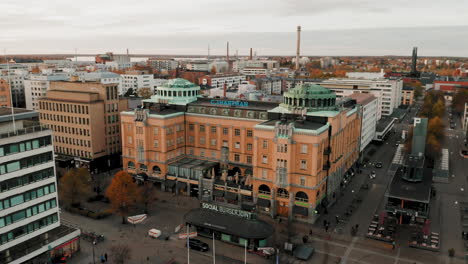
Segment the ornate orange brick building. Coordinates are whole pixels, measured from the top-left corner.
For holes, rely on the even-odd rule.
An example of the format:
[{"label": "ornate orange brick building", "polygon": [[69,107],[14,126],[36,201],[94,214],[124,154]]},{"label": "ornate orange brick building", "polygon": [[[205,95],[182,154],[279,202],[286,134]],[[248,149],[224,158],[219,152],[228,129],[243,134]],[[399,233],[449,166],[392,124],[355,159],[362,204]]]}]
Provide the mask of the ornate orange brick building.
[{"label": "ornate orange brick building", "polygon": [[334,92],[320,86],[307,84],[298,86],[286,93],[282,104],[254,101],[234,101],[199,97],[199,87],[183,79],[174,79],[157,90],[157,94],[144,102],[143,108],[121,113],[123,162],[126,170],[142,180],[151,180],[166,190],[196,196],[201,200],[232,204],[246,210],[254,210],[267,213],[274,217],[279,216],[313,223],[326,205],[333,201],[347,180],[345,176],[358,158],[361,117],[353,100],[337,101]]}]

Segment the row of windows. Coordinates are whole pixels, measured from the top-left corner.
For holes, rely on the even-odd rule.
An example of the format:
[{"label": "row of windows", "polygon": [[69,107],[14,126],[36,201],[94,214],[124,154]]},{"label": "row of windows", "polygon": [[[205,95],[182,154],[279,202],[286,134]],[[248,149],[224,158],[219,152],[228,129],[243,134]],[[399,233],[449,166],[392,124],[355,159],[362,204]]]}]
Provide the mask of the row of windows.
[{"label": "row of windows", "polygon": [[53,214],[38,220],[30,223],[27,225],[20,227],[17,228],[7,233],[1,234],[0,237],[0,244],[4,244],[8,242],[18,238],[24,235],[28,234],[52,224],[57,222],[58,220],[58,215],[55,213]]},{"label": "row of windows", "polygon": [[3,192],[23,186],[52,177],[54,177],[54,172],[53,168],[49,168],[42,170],[38,171],[18,177],[17,177],[0,182],[0,192]]},{"label": "row of windows", "polygon": [[60,103],[44,102],[40,102],[40,109],[45,110],[47,110],[59,112],[76,113],[81,114],[89,114],[89,110],[88,106],[83,105],[69,104]]},{"label": "row of windows", "polygon": [[89,125],[89,118],[83,118],[74,116],[60,115],[44,113],[40,113],[40,119],[43,120],[57,121],[60,122],[73,124],[80,125]]},{"label": "row of windows", "polygon": [[77,156],[87,158],[92,158],[91,152],[80,150],[75,149],[66,147],[56,146],[55,147],[55,152],[58,153],[62,154],[69,155]]},{"label": "row of windows", "polygon": [[6,163],[0,164],[0,175],[16,171],[25,168],[48,162],[52,160],[52,152],[46,152],[48,153],[43,153],[41,154],[23,158],[19,160],[13,161]]},{"label": "row of windows", "polygon": [[0,218],[0,228],[22,220],[23,219],[28,218],[48,210],[57,206],[57,202],[55,198],[35,205],[25,209],[17,211],[13,213]]},{"label": "row of windows", "polygon": [[61,143],[67,144],[74,145],[78,146],[91,147],[90,140],[85,140],[79,139],[72,137],[69,138],[69,137],[56,136],[54,137],[56,142]]},{"label": "row of windows", "polygon": [[119,116],[118,114],[116,115],[108,115],[107,118],[107,124],[110,124],[119,122]]},{"label": "row of windows", "polygon": [[53,183],[48,185],[37,188],[8,198],[1,201],[0,202],[0,210],[3,210],[23,203],[43,196],[56,191],[55,183]]},{"label": "row of windows", "polygon": [[107,86],[106,89],[106,96],[107,100],[113,100],[118,99],[118,93],[117,86]]},{"label": "row of windows", "polygon": [[[239,129],[234,129],[234,135],[236,136],[240,136],[241,134],[241,130]],[[206,132],[205,125],[199,125],[199,132]],[[211,133],[216,133],[217,131],[217,127],[215,126],[211,126],[210,129]],[[247,130],[247,137],[253,137],[253,130],[249,130],[251,129]],[[223,128],[223,135],[228,135],[229,133],[229,128]],[[189,124],[189,129],[190,131],[194,131],[194,124]]]},{"label": "row of windows", "polygon": [[17,153],[31,150],[50,145],[51,143],[51,139],[50,135],[45,137],[37,138],[32,140],[22,141],[22,142],[5,145],[3,145],[0,149],[0,156],[4,156]]}]

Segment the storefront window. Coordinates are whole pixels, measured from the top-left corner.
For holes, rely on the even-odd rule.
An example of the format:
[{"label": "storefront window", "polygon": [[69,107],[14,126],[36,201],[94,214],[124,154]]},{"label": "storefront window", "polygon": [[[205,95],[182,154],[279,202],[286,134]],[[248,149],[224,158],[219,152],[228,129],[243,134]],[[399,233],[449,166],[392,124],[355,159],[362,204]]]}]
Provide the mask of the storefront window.
[{"label": "storefront window", "polygon": [[263,240],[259,240],[259,247],[265,247],[267,245],[267,241],[265,239]]},{"label": "storefront window", "polygon": [[231,242],[231,236],[226,234],[221,234],[221,240],[229,242]]},{"label": "storefront window", "polygon": [[239,244],[243,246],[246,246],[247,243],[247,239],[241,238],[239,238]]}]

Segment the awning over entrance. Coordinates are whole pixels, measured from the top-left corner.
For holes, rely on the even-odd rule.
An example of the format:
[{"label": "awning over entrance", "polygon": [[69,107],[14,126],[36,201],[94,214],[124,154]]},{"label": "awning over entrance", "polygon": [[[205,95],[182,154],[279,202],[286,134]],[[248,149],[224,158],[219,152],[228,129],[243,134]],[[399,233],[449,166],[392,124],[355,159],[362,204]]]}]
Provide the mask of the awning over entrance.
[{"label": "awning over entrance", "polygon": [[270,200],[259,198],[257,200],[257,205],[263,207],[270,207]]},{"label": "awning over entrance", "polygon": [[224,195],[224,191],[216,189],[213,190],[213,195],[217,197],[223,197]]},{"label": "awning over entrance", "polygon": [[177,190],[186,190],[187,186],[187,183],[185,182],[177,182]]},{"label": "awning over entrance", "polygon": [[272,235],[274,231],[273,227],[267,223],[260,220],[252,220],[220,213],[205,209],[200,208],[192,210],[185,215],[185,221],[190,224],[193,225],[206,228],[224,233],[229,234],[248,239],[265,239]]},{"label": "awning over entrance", "polygon": [[172,180],[166,180],[165,182],[165,186],[169,188],[174,188],[174,187],[176,183],[176,181]]},{"label": "awning over entrance", "polygon": [[237,193],[230,192],[226,192],[225,197],[226,199],[231,200],[237,200],[238,196]]},{"label": "awning over entrance", "polygon": [[308,216],[308,208],[300,206],[294,205],[293,210],[293,214],[299,214],[304,216]]}]

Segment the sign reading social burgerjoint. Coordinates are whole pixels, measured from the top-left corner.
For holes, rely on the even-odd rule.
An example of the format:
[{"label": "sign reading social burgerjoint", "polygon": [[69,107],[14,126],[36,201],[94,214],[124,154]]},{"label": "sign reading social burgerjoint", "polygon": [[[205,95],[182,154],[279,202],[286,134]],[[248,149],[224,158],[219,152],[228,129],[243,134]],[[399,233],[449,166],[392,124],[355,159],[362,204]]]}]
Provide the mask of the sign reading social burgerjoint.
[{"label": "sign reading social burgerjoint", "polygon": [[256,214],[249,212],[233,208],[226,207],[214,204],[206,203],[202,203],[201,206],[202,209],[206,209],[214,211],[221,213],[230,215],[247,219],[254,219]]},{"label": "sign reading social burgerjoint", "polygon": [[248,107],[249,103],[245,101],[238,101],[220,100],[211,100],[210,103],[214,105],[222,105],[226,106],[241,107]]}]

